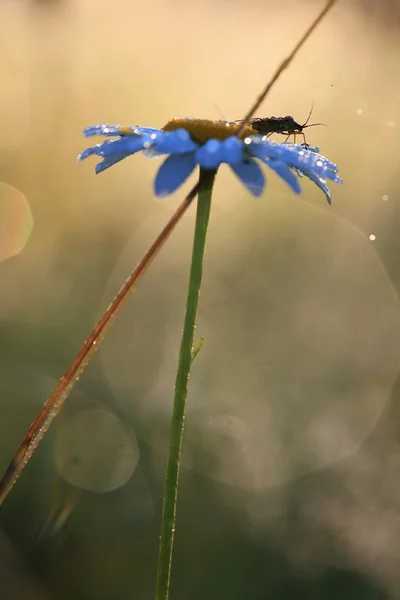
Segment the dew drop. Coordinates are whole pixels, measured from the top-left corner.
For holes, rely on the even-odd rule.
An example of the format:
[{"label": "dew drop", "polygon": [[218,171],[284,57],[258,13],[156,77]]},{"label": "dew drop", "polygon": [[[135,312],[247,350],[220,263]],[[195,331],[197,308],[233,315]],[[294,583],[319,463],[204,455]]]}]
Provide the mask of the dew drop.
[{"label": "dew drop", "polygon": [[375,241],[376,240],[376,236],[375,234],[371,234],[370,233],[369,238],[371,241]]}]

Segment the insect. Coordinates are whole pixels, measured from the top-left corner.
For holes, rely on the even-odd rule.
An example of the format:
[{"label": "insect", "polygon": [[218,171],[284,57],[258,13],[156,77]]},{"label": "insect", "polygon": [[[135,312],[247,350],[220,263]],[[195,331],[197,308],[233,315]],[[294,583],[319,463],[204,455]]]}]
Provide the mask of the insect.
[{"label": "insect", "polygon": [[164,131],[173,131],[180,128],[186,129],[194,140],[199,143],[205,143],[210,137],[221,141],[231,136],[236,135],[239,129],[243,129],[240,135],[241,139],[258,133],[268,137],[275,133],[287,136],[285,142],[293,135],[295,144],[297,135],[303,136],[303,144],[308,146],[303,131],[305,128],[325,124],[319,123],[313,123],[308,125],[313,109],[312,107],[306,121],[302,125],[296,122],[292,116],[288,115],[284,117],[272,117],[252,118],[243,126],[244,120],[236,120],[232,121],[222,120],[213,121],[204,119],[199,119],[191,117],[171,119],[163,128]]},{"label": "insect", "polygon": [[299,135],[303,136],[303,142],[306,146],[307,144],[303,130],[308,127],[315,126],[326,126],[322,123],[316,123],[308,124],[312,113],[313,105],[305,123],[301,125],[295,121],[293,117],[289,115],[282,117],[276,117],[254,118],[249,121],[249,126],[259,133],[268,137],[274,133],[285,135],[287,136],[285,143],[293,134],[294,138],[294,143],[296,143],[296,136]]}]

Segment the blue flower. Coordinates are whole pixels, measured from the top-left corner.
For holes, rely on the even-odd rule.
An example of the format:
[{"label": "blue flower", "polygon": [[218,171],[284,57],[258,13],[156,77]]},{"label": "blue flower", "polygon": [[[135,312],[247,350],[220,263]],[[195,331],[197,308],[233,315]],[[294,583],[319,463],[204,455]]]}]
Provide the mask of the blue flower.
[{"label": "blue flower", "polygon": [[[115,138],[85,149],[77,160],[83,160],[92,155],[99,155],[103,160],[96,165],[96,174],[101,172],[130,155],[140,151],[150,157],[167,156],[156,177],[154,187],[156,196],[162,197],[171,194],[187,179],[197,165],[204,169],[216,170],[222,163],[228,164],[237,176],[252,194],[259,196],[263,191],[265,184],[265,178],[257,160],[262,162],[279,175],[298,195],[301,191],[298,176],[307,176],[323,191],[330,205],[331,195],[326,183],[327,178],[339,184],[338,167],[321,155],[318,149],[289,143],[279,144],[257,134],[253,135],[250,127],[243,134],[243,139],[232,135],[239,126],[233,122],[196,120],[188,118],[169,122],[163,130],[144,127],[135,127],[111,126],[105,124],[88,127],[84,131],[84,136],[102,135]],[[186,128],[180,127],[181,124],[188,124]]]}]

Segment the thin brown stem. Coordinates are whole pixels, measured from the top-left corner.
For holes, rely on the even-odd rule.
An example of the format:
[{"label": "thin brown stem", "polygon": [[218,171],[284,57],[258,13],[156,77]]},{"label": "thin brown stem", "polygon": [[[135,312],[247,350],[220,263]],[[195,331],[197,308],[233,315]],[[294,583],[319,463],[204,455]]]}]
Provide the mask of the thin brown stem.
[{"label": "thin brown stem", "polygon": [[241,122],[241,124],[236,134],[239,138],[249,123],[250,120],[257,110],[281,74],[290,64],[297,53],[321,21],[333,6],[337,0],[329,0],[325,7],[300,39],[291,52],[280,64],[273,75],[244,118]]},{"label": "thin brown stem", "polygon": [[0,505],[2,504],[56,415],[57,415],[90,360],[102,341],[107,328],[120,309],[127,298],[153,261],[196,196],[199,187],[197,183],[178,208],[127,279],[83,345],[69,368],[64,374],[32,424],[0,481]]}]

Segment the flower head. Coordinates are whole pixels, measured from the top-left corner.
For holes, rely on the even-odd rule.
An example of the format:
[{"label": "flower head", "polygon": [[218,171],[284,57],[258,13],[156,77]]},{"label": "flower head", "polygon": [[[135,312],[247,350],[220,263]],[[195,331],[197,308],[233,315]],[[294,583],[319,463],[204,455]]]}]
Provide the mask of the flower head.
[{"label": "flower head", "polygon": [[278,144],[258,134],[251,127],[247,127],[239,138],[235,134],[239,127],[238,122],[212,121],[187,118],[171,120],[162,130],[145,127],[110,126],[106,124],[88,127],[84,131],[84,136],[102,135],[115,138],[85,149],[77,159],[83,160],[92,155],[99,155],[103,160],[96,165],[96,174],[101,172],[130,155],[140,151],[150,157],[167,156],[156,177],[154,186],[156,196],[166,196],[175,191],[188,177],[198,164],[203,169],[215,170],[223,163],[228,164],[237,176],[252,194],[259,196],[263,191],[265,184],[265,178],[258,161],[262,162],[278,174],[291,188],[297,194],[301,192],[298,176],[308,176],[324,193],[329,203],[331,203],[331,195],[326,183],[327,178],[339,184],[338,167],[320,154],[318,148],[288,143]]}]

